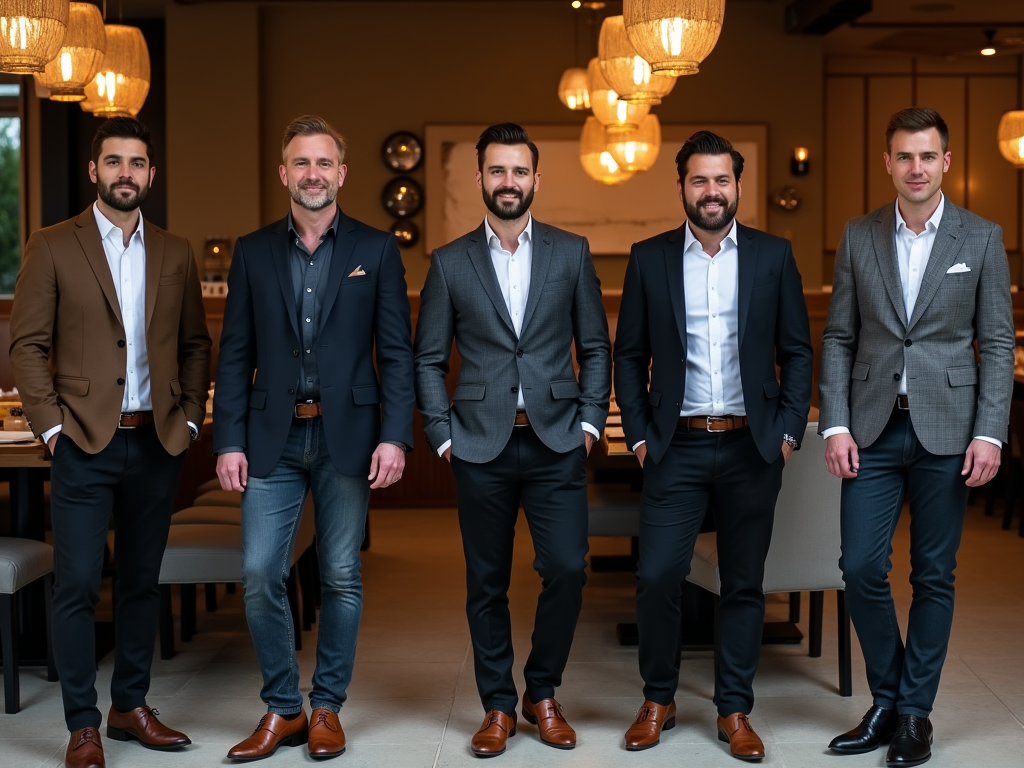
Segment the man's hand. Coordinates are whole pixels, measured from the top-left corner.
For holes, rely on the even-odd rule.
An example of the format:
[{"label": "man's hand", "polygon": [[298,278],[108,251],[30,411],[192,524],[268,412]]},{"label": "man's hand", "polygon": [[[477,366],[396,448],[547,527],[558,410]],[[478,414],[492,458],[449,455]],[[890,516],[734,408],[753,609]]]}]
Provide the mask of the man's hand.
[{"label": "man's hand", "polygon": [[244,452],[229,452],[221,454],[217,457],[216,471],[223,490],[230,491],[244,491],[248,481],[248,463]]},{"label": "man's hand", "polygon": [[646,443],[642,443],[635,448],[635,454],[642,468],[645,460],[647,451],[646,447]]},{"label": "man's hand", "polygon": [[784,441],[782,445],[782,455],[784,459],[784,465],[788,463],[790,457],[794,449],[790,443]]},{"label": "man's hand", "polygon": [[997,473],[1001,460],[1001,447],[983,440],[973,439],[967,450],[961,476],[967,476],[966,485],[970,487],[977,487],[988,483]]},{"label": "man's hand", "polygon": [[401,479],[405,465],[405,451],[398,446],[388,443],[380,443],[372,455],[370,471],[368,479],[372,481],[370,489],[384,488],[389,486]]},{"label": "man's hand", "polygon": [[442,453],[444,459],[450,464],[451,462],[451,454],[452,456],[451,445]]},{"label": "man's hand", "polygon": [[858,446],[850,434],[846,433],[831,435],[826,441],[826,451],[825,458],[828,471],[836,477],[847,479],[856,478],[859,468],[859,457]]},{"label": "man's hand", "polygon": [[49,437],[47,442],[47,446],[50,453],[51,457],[54,455],[54,451],[55,445],[60,434],[60,430]]},{"label": "man's hand", "polygon": [[584,430],[586,452],[588,456],[592,448],[596,441],[596,439],[593,434]]}]

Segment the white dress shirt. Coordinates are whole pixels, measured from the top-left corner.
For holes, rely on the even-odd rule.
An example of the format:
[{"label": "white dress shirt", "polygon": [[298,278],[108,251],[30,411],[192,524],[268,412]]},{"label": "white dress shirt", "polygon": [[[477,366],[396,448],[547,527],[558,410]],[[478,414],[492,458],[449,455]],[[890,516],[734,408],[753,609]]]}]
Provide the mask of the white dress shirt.
[{"label": "white dress shirt", "polygon": [[[898,200],[895,204],[895,217],[896,221],[895,238],[898,265],[905,311],[908,321],[913,314],[944,210],[945,200],[944,196],[940,191],[940,200],[936,209],[926,223],[923,231],[919,234],[914,233],[907,225],[900,211]],[[908,378],[904,364],[898,387],[898,395],[908,395]],[[835,434],[849,434],[849,429],[843,425],[826,430],[821,435],[826,439]],[[1001,446],[1001,441],[991,437],[977,436],[975,438]]]},{"label": "white dress shirt", "polygon": [[[679,416],[703,416],[746,415],[740,373],[738,338],[738,251],[737,226],[735,220],[715,256],[707,255],[686,222],[682,257],[683,280],[686,314],[686,361],[685,388]],[[645,441],[640,441],[632,447],[634,451]]]},{"label": "white dress shirt", "polygon": [[[518,239],[518,244],[514,252],[504,249],[498,236],[493,230],[486,216],[484,222],[485,235],[492,263],[499,287],[507,309],[512,320],[515,333],[519,337],[529,295],[532,267],[532,214],[528,214],[528,223]],[[518,386],[517,409],[525,410],[525,403],[521,381]],[[598,430],[588,423],[581,422],[583,429],[593,435],[596,439],[600,437]],[[447,440],[438,448],[438,455],[442,455],[451,446],[451,440]]]}]

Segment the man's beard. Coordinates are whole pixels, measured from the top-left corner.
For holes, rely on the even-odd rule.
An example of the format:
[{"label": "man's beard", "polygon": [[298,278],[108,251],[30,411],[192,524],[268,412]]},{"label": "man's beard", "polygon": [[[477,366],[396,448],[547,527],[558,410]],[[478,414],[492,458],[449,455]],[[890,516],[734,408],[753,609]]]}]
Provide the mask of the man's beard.
[{"label": "man's beard", "polygon": [[[138,208],[145,200],[148,195],[149,185],[141,188],[133,181],[125,179],[121,179],[113,185],[107,186],[101,181],[97,181],[98,195],[101,200],[112,208],[122,212],[130,212]],[[119,194],[119,188],[128,187],[134,190],[134,194],[128,197],[124,197]]]},{"label": "man's beard", "polygon": [[[730,205],[726,198],[719,196],[704,196],[698,200],[695,206],[684,198],[684,209],[688,219],[696,227],[707,232],[717,232],[731,225],[738,209],[739,200],[738,196]],[[716,202],[720,204],[722,210],[718,215],[711,217],[704,214],[702,206],[709,202]]]},{"label": "man's beard", "polygon": [[303,184],[289,184],[288,188],[292,198],[296,203],[310,211],[318,211],[328,207],[335,202],[340,185],[327,185],[307,182]]},{"label": "man's beard", "polygon": [[[518,219],[524,215],[530,207],[534,198],[534,189],[532,189],[524,196],[521,190],[515,187],[503,187],[495,190],[493,195],[483,188],[483,199],[488,210],[501,220],[510,221]],[[519,198],[518,203],[503,203],[497,199],[500,194],[514,194]]]}]

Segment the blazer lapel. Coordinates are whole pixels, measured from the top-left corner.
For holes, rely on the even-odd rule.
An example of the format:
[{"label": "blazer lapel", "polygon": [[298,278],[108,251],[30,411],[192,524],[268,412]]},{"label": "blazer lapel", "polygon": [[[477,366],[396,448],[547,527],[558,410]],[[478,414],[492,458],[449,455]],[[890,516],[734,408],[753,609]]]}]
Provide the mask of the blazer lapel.
[{"label": "blazer lapel", "polygon": [[320,315],[319,330],[322,330],[335,302],[342,280],[351,272],[349,262],[353,253],[355,242],[354,232],[357,227],[353,221],[342,213],[340,217],[328,277],[328,282]]},{"label": "blazer lapel", "polygon": [[746,322],[749,315],[749,309],[758,254],[758,245],[753,236],[753,231],[744,226],[737,224],[738,309],[738,348],[742,349]]},{"label": "blazer lapel", "polygon": [[533,245],[530,287],[520,332],[520,339],[524,336],[529,323],[539,302],[549,270],[553,253],[552,238],[546,226],[533,220]]},{"label": "blazer lapel", "polygon": [[668,241],[663,248],[669,292],[681,343],[684,350],[687,346],[685,298],[683,287],[682,254],[682,245],[685,240],[685,224],[668,235]]},{"label": "blazer lapel", "polygon": [[484,289],[501,318],[512,332],[515,332],[512,320],[501,293],[494,270],[486,240],[484,227],[482,223],[479,228],[468,235],[471,243],[468,249],[469,258]]},{"label": "blazer lapel", "polygon": [[81,245],[92,270],[114,314],[123,327],[123,320],[113,278],[102,246],[101,237],[91,204],[76,220],[77,228],[75,233]]},{"label": "blazer lapel", "polygon": [[158,294],[165,248],[165,239],[162,233],[153,226],[143,224],[143,234],[146,264],[145,273],[146,277],[145,294],[145,326],[148,332],[151,323]]},{"label": "blazer lapel", "polygon": [[904,326],[909,325],[904,302],[895,242],[895,213],[893,204],[885,207],[872,228],[874,251],[882,279],[891,302]]},{"label": "blazer lapel", "polygon": [[918,322],[937,292],[946,272],[954,263],[964,244],[962,219],[955,205],[946,199],[943,214],[939,224],[914,309],[908,324],[908,332]]},{"label": "blazer lapel", "polygon": [[277,273],[279,285],[283,296],[286,313],[295,334],[296,339],[301,339],[298,328],[297,311],[290,268],[288,261],[289,254],[288,245],[289,233],[286,218],[280,221],[272,234],[270,238],[272,260]]}]

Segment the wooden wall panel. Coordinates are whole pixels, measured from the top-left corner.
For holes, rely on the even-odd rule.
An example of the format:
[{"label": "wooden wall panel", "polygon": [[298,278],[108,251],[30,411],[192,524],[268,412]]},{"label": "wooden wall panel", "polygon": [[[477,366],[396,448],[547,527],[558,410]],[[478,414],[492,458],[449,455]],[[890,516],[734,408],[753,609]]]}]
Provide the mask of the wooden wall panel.
[{"label": "wooden wall panel", "polygon": [[1019,232],[1020,202],[1018,196],[1018,171],[1000,155],[996,141],[998,124],[1003,113],[1018,106],[1017,80],[1009,78],[995,78],[973,77],[968,80],[968,156],[968,206],[971,211],[1003,226],[1005,248],[1009,251],[1019,251]]},{"label": "wooden wall panel", "polygon": [[[864,214],[865,163],[864,146],[865,79],[860,77],[827,78],[825,99],[826,111],[825,120],[826,150],[825,165],[826,181],[826,214],[824,251],[833,251],[837,248],[846,222],[851,218]],[[831,283],[832,276],[830,271],[821,275],[824,283]]]},{"label": "wooden wall panel", "polygon": [[868,82],[867,154],[866,162],[868,183],[866,211],[871,211],[895,199],[895,192],[891,178],[886,170],[883,155],[886,150],[885,133],[886,127],[892,114],[913,104],[912,91],[912,77],[871,77]]},{"label": "wooden wall panel", "polygon": [[957,205],[965,207],[967,159],[966,151],[968,131],[965,100],[968,81],[963,77],[930,77],[919,77],[917,82],[916,105],[935,109],[945,120],[950,132],[949,150],[952,154],[950,170],[945,176],[942,188],[945,195]]}]

